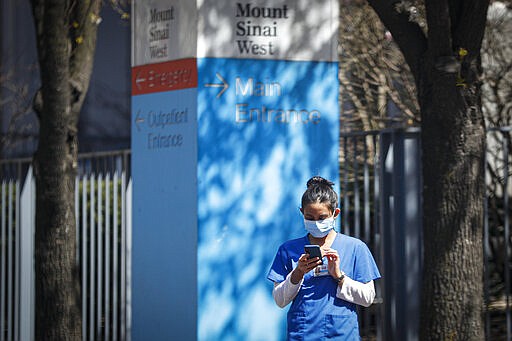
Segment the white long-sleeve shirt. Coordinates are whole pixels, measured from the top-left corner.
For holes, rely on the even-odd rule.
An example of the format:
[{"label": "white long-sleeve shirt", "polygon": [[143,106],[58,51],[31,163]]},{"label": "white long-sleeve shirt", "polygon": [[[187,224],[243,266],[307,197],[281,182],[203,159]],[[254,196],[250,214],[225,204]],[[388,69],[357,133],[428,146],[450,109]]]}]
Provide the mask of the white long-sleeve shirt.
[{"label": "white long-sleeve shirt", "polygon": [[[375,289],[373,280],[367,283],[362,283],[351,279],[345,275],[342,285],[338,285],[336,295],[337,297],[346,301],[367,307],[371,305],[375,297]],[[303,278],[299,283],[295,284],[291,283],[291,271],[284,281],[274,284],[273,295],[275,301],[278,306],[282,308],[289,304],[296,296],[300,289],[303,282]]]}]

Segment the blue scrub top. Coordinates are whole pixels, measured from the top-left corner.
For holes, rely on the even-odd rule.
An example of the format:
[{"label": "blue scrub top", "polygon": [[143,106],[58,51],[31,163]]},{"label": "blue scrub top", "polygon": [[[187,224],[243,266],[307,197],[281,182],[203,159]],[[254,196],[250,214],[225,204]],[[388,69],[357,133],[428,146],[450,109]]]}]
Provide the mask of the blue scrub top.
[{"label": "blue scrub top", "polygon": [[[356,308],[355,304],[340,299],[336,297],[337,284],[330,275],[314,277],[313,270],[305,274],[303,283],[297,295],[293,301],[287,315],[287,340],[360,340]],[[360,240],[343,234],[338,233],[331,247],[337,250],[340,257],[340,268],[349,278],[364,283],[381,277],[372,255],[366,244]],[[301,238],[291,240],[284,243],[279,248],[267,278],[274,282],[282,282],[286,277],[297,265],[298,259],[304,252],[304,246],[310,243],[307,235]],[[326,258],[323,258],[324,264],[328,264]]]}]

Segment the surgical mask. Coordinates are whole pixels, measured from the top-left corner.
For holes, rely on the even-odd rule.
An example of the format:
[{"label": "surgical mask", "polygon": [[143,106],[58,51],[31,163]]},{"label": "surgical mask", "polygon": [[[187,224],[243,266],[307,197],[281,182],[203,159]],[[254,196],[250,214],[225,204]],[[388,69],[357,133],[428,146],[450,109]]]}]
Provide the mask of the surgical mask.
[{"label": "surgical mask", "polygon": [[334,217],[330,217],[323,220],[320,220],[316,221],[304,219],[304,224],[305,228],[312,236],[316,238],[320,238],[324,237],[333,229],[335,225],[335,221]]}]

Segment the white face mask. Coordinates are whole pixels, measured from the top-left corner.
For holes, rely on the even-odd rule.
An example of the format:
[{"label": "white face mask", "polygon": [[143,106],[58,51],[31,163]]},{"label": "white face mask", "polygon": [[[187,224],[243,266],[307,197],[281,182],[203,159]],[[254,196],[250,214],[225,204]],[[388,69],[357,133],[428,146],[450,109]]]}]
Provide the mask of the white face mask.
[{"label": "white face mask", "polygon": [[316,221],[304,219],[304,224],[305,228],[312,236],[316,238],[320,238],[324,237],[333,229],[335,225],[335,221],[334,217],[330,217],[323,220],[320,220]]}]

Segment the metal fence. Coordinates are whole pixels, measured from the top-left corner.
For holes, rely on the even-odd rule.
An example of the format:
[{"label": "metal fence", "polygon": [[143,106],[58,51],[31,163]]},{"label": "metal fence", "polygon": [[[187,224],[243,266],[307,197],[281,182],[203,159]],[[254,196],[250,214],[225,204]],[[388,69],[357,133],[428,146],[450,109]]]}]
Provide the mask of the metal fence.
[{"label": "metal fence", "polygon": [[383,277],[376,281],[376,301],[370,308],[363,308],[360,312],[361,335],[363,340],[414,340],[418,338],[419,308],[419,291],[421,279],[421,191],[420,138],[418,129],[394,130],[345,133],[341,135],[340,162],[340,193],[342,209],[342,231],[366,242],[373,254]]},{"label": "metal fence", "polygon": [[[129,151],[122,152],[86,154],[79,156],[79,166],[75,186],[75,212],[77,227],[77,257],[81,271],[82,303],[82,340],[130,340],[130,297],[131,193]],[[18,160],[0,161],[0,224],[1,228],[0,243],[0,341],[34,340],[34,263],[35,185],[29,159]]]},{"label": "metal fence", "polygon": [[485,319],[486,336],[488,340],[512,340],[511,291],[511,248],[510,219],[512,215],[512,211],[509,200],[512,193],[511,140],[512,126],[490,129],[487,136],[487,143],[488,147],[485,161],[486,167],[486,185],[484,239],[485,268],[484,281],[484,297],[486,306]]},{"label": "metal fence", "polygon": [[[377,296],[376,302],[371,308],[360,310],[362,340],[418,340],[422,254],[421,197],[421,167],[420,152],[421,148],[420,133],[419,129],[345,133],[341,135],[340,164],[340,191],[343,209],[342,226],[343,232],[357,237],[367,242],[384,277],[376,282]],[[510,159],[510,127],[489,129],[486,158],[486,187],[484,231],[485,272],[484,276],[485,300],[485,331],[487,340],[511,340],[512,328],[511,303],[511,250],[510,217],[512,213],[509,200],[512,190]]]},{"label": "metal fence", "polygon": [[[343,209],[342,224],[343,232],[360,238],[369,245],[384,276],[382,280],[377,281],[377,301],[369,308],[360,311],[362,340],[414,340],[418,338],[421,272],[421,186],[420,131],[412,129],[365,132],[342,134],[340,154],[340,191]],[[83,340],[130,340],[130,315],[131,195],[129,151],[114,153],[81,155],[75,189],[78,253],[81,271],[82,292]],[[30,168],[30,160],[0,161],[0,341],[32,340],[34,333],[33,235],[35,200],[35,187]],[[512,326],[511,301],[510,196],[512,190],[510,160],[510,127],[489,130],[486,161],[487,188],[484,229],[485,274],[484,279],[486,309],[485,314],[486,338],[490,340],[501,339],[511,340]]]}]

